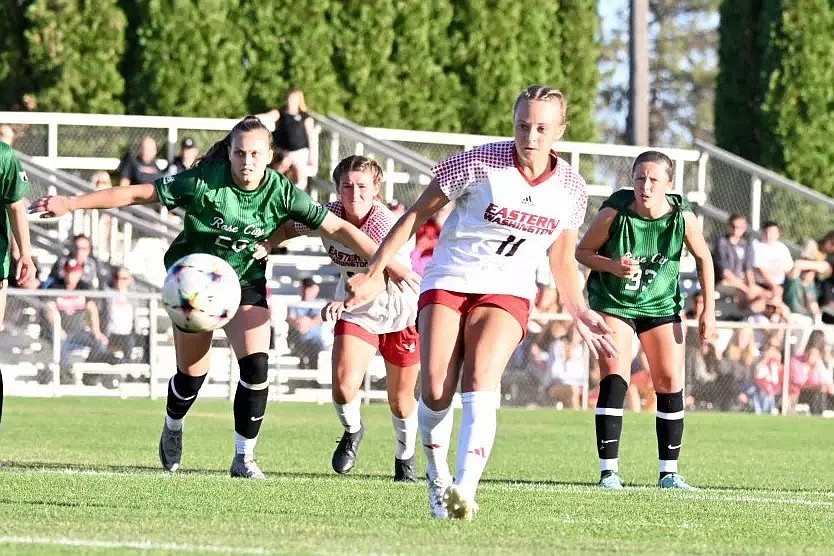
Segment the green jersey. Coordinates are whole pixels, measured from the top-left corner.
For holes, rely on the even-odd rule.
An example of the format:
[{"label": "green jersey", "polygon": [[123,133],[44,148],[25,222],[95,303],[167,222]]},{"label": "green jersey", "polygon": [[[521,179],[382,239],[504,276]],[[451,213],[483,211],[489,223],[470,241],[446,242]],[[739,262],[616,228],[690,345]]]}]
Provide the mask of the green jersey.
[{"label": "green jersey", "polygon": [[166,269],[183,256],[193,253],[206,253],[225,259],[236,271],[243,286],[265,278],[265,260],[258,261],[253,258],[253,252],[257,243],[267,238],[278,227],[288,220],[296,220],[315,230],[320,226],[328,212],[326,208],[313,201],[308,194],[294,186],[286,177],[268,168],[262,183],[256,190],[244,191],[233,182],[229,161],[220,160],[200,164],[181,173],[156,180],[155,185],[159,201],[168,208],[181,207],[185,209],[183,231],[176,237],[164,257]]},{"label": "green jersey", "polygon": [[640,261],[640,270],[636,277],[624,278],[605,272],[592,271],[588,279],[589,304],[593,309],[625,318],[664,317],[677,314],[682,309],[682,297],[679,287],[680,261],[685,233],[684,212],[691,212],[691,206],[678,194],[667,194],[667,199],[672,208],[668,214],[656,219],[643,218],[629,208],[634,201],[634,192],[630,189],[616,191],[601,206],[617,210],[609,231],[609,238],[599,251],[601,255],[617,260],[624,256]]},{"label": "green jersey", "polygon": [[[14,151],[8,144],[0,142],[0,202],[5,207],[18,201],[29,192],[28,177]],[[6,211],[0,219],[2,228],[0,232],[0,280],[10,275],[11,266],[10,243],[10,222]]]}]

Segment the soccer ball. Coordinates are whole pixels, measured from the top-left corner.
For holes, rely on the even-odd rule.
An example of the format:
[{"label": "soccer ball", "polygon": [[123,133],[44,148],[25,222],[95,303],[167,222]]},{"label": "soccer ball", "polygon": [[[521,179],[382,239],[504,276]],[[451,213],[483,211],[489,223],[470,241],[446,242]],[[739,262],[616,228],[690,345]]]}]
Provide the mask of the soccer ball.
[{"label": "soccer ball", "polygon": [[185,256],[174,263],[167,272],[162,291],[162,302],[174,325],[185,332],[206,332],[222,327],[231,320],[239,306],[241,297],[241,288],[236,272],[227,262],[215,256],[203,253],[196,253]]}]

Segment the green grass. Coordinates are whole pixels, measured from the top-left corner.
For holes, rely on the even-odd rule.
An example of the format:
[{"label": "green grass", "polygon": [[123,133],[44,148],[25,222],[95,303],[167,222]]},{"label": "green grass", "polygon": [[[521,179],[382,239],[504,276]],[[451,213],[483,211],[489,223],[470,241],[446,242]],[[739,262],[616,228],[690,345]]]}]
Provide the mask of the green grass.
[{"label": "green grass", "polygon": [[367,432],[356,469],[349,477],[334,476],[328,462],[341,432],[330,405],[271,404],[262,432],[257,456],[269,479],[260,483],[229,479],[227,474],[233,451],[230,402],[199,400],[188,418],[182,471],[172,476],[160,472],[156,453],[164,401],[82,398],[46,399],[10,398],[6,403],[4,428],[0,432],[0,455],[7,461],[0,473],[0,554],[148,554],[217,553],[240,554],[288,553],[467,554],[596,553],[673,554],[830,554],[834,547],[834,422],[816,418],[691,413],[687,417],[682,469],[688,481],[704,488],[697,492],[661,492],[656,487],[656,454],[653,416],[626,414],[620,468],[629,488],[621,492],[603,492],[593,487],[598,475],[591,413],[501,409],[497,441],[478,495],[481,511],[472,523],[431,520],[424,486],[391,483],[393,440],[386,406],[363,407]]}]

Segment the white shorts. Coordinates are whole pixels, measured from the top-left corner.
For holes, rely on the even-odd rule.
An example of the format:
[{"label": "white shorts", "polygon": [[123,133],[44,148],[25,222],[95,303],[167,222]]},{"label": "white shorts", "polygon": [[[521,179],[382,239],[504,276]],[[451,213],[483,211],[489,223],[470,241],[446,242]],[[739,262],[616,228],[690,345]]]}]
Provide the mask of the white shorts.
[{"label": "white shorts", "polygon": [[289,158],[293,166],[302,171],[308,175],[315,175],[318,169],[316,165],[309,165],[310,149],[308,148],[304,148],[298,150],[286,152],[286,157]]}]

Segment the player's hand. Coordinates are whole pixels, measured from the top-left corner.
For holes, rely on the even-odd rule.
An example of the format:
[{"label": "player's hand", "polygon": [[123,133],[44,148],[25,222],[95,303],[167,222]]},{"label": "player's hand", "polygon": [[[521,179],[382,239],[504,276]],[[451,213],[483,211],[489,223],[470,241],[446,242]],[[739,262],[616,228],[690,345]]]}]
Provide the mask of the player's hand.
[{"label": "player's hand", "polygon": [[628,256],[624,256],[615,261],[615,265],[612,273],[624,279],[632,279],[640,272],[640,265],[639,261]]},{"label": "player's hand", "polygon": [[321,316],[323,321],[337,321],[341,316],[345,309],[344,301],[331,301],[324,306],[321,311]]},{"label": "player's hand", "polygon": [[256,260],[262,260],[267,258],[271,252],[272,248],[271,243],[267,240],[256,243],[253,252],[253,258]]},{"label": "player's hand", "polygon": [[348,279],[346,286],[348,294],[348,299],[343,302],[346,309],[350,309],[354,307],[362,305],[374,299],[386,290],[385,278],[382,273],[372,275],[367,273],[359,273]]},{"label": "player's hand", "polygon": [[33,260],[31,256],[27,255],[18,258],[15,262],[16,269],[15,273],[15,277],[18,284],[26,284],[31,278],[35,276],[37,271]]},{"label": "player's hand", "polygon": [[421,279],[420,275],[413,271],[410,267],[400,263],[392,263],[385,269],[389,280],[393,281],[400,291],[405,292],[407,288],[415,293],[419,293]]},{"label": "player's hand", "polygon": [[575,316],[575,325],[580,335],[588,347],[600,358],[606,358],[618,356],[618,352],[613,335],[613,331],[605,322],[602,316],[589,308]]},{"label": "player's hand", "polygon": [[716,312],[704,309],[699,317],[699,327],[698,325],[700,341],[704,343],[712,341],[714,338],[716,330],[716,318],[715,313]]},{"label": "player's hand", "polygon": [[70,211],[70,205],[69,198],[64,196],[46,196],[38,199],[29,205],[28,210],[28,214],[39,214],[39,218],[49,218],[60,217],[66,214]]}]

